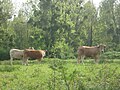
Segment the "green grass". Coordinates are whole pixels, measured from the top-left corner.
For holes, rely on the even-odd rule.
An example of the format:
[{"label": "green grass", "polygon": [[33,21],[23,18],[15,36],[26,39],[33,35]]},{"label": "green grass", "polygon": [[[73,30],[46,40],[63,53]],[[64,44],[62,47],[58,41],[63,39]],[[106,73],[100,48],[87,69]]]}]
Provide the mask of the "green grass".
[{"label": "green grass", "polygon": [[75,59],[62,60],[58,59],[50,59],[46,58],[40,63],[39,63],[35,60],[33,60],[29,61],[29,66],[27,66],[21,65],[21,61],[17,60],[14,61],[12,66],[10,65],[10,61],[8,60],[0,61],[0,90],[119,90],[120,86],[120,61],[119,59],[109,60],[102,62],[98,64],[94,64],[92,60],[85,60],[84,64],[77,64]]}]

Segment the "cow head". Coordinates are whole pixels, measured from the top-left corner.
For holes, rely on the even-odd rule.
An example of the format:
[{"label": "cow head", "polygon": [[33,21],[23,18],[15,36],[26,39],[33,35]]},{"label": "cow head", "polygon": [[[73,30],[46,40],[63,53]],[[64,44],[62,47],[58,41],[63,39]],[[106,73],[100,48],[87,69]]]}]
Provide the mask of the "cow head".
[{"label": "cow head", "polygon": [[97,46],[99,48],[100,52],[104,52],[106,47],[106,45],[101,44]]},{"label": "cow head", "polygon": [[43,58],[46,54],[47,50],[41,50],[41,51]]}]

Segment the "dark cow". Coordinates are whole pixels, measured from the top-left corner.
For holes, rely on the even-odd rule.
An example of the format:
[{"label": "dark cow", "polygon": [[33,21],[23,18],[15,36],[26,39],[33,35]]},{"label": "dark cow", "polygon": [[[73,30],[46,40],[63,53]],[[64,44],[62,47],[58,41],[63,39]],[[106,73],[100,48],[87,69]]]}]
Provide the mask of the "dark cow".
[{"label": "dark cow", "polygon": [[43,59],[44,55],[45,57],[46,50],[35,50],[25,49],[24,52],[24,64],[27,65],[28,65],[28,59],[31,58],[38,59],[38,61],[42,61],[40,60]]},{"label": "dark cow", "polygon": [[86,57],[90,57],[94,58],[96,63],[98,63],[99,56],[101,52],[103,52],[106,46],[107,45],[100,45],[96,46],[91,46],[93,47],[85,46],[80,46],[78,49],[78,61],[76,62],[80,63],[80,60],[81,58],[83,63],[83,59]]}]

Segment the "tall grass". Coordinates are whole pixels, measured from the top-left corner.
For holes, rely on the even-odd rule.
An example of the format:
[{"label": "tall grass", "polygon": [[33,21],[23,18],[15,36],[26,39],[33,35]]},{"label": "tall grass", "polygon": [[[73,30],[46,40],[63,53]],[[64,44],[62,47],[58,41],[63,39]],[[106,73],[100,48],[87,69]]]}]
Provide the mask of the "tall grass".
[{"label": "tall grass", "polygon": [[[5,63],[0,65],[0,90],[119,90],[120,88],[120,64],[118,60],[114,60],[114,62],[109,62],[97,64],[91,63],[91,61],[85,61],[85,63],[83,64],[78,64],[77,65],[76,60],[69,60],[51,59],[46,59],[39,64],[38,65],[37,61],[32,61],[29,66],[25,66],[21,65],[21,63],[15,63],[17,61],[14,61],[15,65],[11,66],[9,65],[7,61],[5,61]],[[3,60],[2,63],[4,62]]]}]

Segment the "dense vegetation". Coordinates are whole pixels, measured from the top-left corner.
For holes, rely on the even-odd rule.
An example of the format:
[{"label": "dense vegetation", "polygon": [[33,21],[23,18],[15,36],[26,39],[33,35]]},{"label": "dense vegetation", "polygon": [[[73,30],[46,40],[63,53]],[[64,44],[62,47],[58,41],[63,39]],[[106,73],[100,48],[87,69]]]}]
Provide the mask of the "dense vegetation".
[{"label": "dense vegetation", "polygon": [[84,64],[78,64],[77,65],[76,60],[72,59],[73,60],[68,59],[64,60],[56,59],[47,59],[47,58],[42,61],[39,65],[37,61],[29,61],[29,66],[23,66],[20,61],[14,61],[14,65],[12,66],[10,65],[10,61],[0,61],[0,90],[119,90],[120,88],[120,61],[118,60],[117,59],[112,62],[108,60],[107,62],[103,62],[98,64],[94,64],[92,60],[87,61],[86,60]]},{"label": "dense vegetation", "polygon": [[0,59],[8,59],[9,57],[9,51],[11,48],[15,48],[24,49],[30,47],[28,46],[32,46],[36,49],[44,49],[48,50],[47,55],[48,57],[67,58],[74,58],[76,57],[76,53],[78,46],[83,45],[97,45],[101,43],[107,45],[107,51],[116,51],[120,51],[120,4],[119,0],[104,0],[100,3],[99,8],[96,8],[93,3],[89,0],[85,2],[87,0],[29,0],[25,3],[23,5],[20,9],[18,13],[18,15],[14,15],[16,10],[14,8],[11,0],[0,0]]},{"label": "dense vegetation", "polygon": [[[0,90],[119,90],[120,88],[120,28],[120,0],[102,0],[98,8],[97,9],[91,0],[26,0],[26,3],[23,4],[18,13],[16,13],[16,10],[11,0],[0,0]],[[29,47],[33,47],[36,49],[43,49],[47,50],[47,54],[45,59],[39,64],[36,60],[34,61],[30,60],[29,63],[31,65],[27,66],[21,65],[21,61],[15,60],[14,65],[10,65],[10,61],[8,61],[9,57],[9,50],[12,48],[24,49]],[[99,44],[106,44],[107,48],[105,53],[100,56],[100,60],[99,64],[93,63],[91,59],[87,59],[84,64],[77,64],[77,50],[78,46],[84,45],[88,45],[90,46]]]}]

